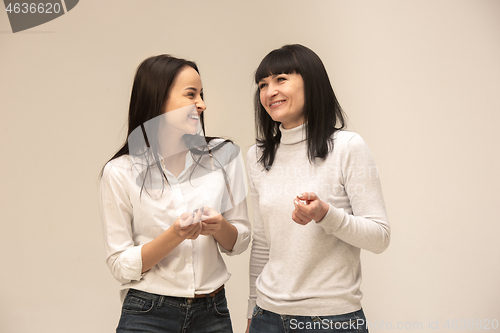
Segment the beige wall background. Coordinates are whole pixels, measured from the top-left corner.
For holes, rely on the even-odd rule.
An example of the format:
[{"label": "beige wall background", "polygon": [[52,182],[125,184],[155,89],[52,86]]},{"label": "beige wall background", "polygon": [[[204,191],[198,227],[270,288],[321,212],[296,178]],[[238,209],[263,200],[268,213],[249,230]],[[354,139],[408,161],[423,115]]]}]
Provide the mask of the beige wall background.
[{"label": "beige wall background", "polygon": [[[197,61],[200,68],[208,107],[206,114],[208,134],[228,137],[237,142],[245,153],[254,141],[252,97],[254,87],[251,76],[261,59],[270,51],[287,43],[301,43],[315,50],[324,62],[336,93],[349,118],[349,129],[361,134],[370,147],[378,165],[393,233],[390,248],[380,255],[363,252],[363,306],[373,332],[457,331],[465,322],[467,332],[483,332],[488,324],[491,331],[500,319],[499,211],[500,197],[500,0],[394,0],[182,1],[87,1],[81,2],[68,14],[28,31],[12,34],[5,11],[0,11],[0,81],[1,217],[0,332],[114,332],[120,313],[118,286],[106,267],[97,202],[98,175],[101,167],[125,139],[127,109],[133,76],[137,65],[148,56],[167,53]],[[244,332],[248,289],[248,252],[225,261],[233,275],[226,288],[235,332]]]}]

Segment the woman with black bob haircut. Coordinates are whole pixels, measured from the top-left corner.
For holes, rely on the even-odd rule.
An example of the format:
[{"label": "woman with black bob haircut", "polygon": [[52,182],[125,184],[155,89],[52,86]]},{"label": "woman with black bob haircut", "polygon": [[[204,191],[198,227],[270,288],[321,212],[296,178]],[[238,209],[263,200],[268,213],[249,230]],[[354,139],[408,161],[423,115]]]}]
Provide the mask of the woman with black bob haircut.
[{"label": "woman with black bob haircut", "polygon": [[250,227],[247,214],[244,169],[239,148],[230,141],[205,136],[203,113],[206,109],[199,72],[196,63],[166,55],[160,55],[144,60],[138,68],[133,82],[128,118],[127,139],[121,148],[105,165],[101,174],[99,203],[105,243],[106,262],[113,275],[121,284],[122,313],[116,332],[178,332],[186,330],[193,332],[233,332],[223,285],[230,278],[220,252],[230,255],[239,254],[247,248],[250,238]]},{"label": "woman with black bob haircut", "polygon": [[[323,160],[333,148],[332,134],[336,131],[345,127],[345,115],[339,104],[335,95],[325,68],[320,58],[309,49],[301,45],[286,45],[281,48],[272,51],[263,59],[255,74],[255,81],[257,85],[264,78],[270,75],[295,73],[301,75],[304,82],[304,107],[303,111],[307,141],[309,161],[313,162],[318,157]],[[270,168],[273,163],[276,150],[279,145],[281,134],[279,130],[280,121],[274,121],[260,101],[260,89],[257,89],[254,102],[256,119],[257,141],[263,150],[261,161],[266,168]]]},{"label": "woman with black bob haircut", "polygon": [[358,134],[345,130],[345,116],[338,102],[323,64],[319,57],[309,48],[296,44],[284,46],[269,53],[261,62],[255,73],[255,81],[258,86],[255,97],[255,110],[257,141],[247,153],[247,168],[253,205],[254,231],[250,263],[250,295],[247,316],[249,333],[302,331],[313,332],[367,332],[366,318],[362,309],[360,250],[364,249],[376,253],[382,253],[390,243],[390,230],[375,162],[366,144]]}]

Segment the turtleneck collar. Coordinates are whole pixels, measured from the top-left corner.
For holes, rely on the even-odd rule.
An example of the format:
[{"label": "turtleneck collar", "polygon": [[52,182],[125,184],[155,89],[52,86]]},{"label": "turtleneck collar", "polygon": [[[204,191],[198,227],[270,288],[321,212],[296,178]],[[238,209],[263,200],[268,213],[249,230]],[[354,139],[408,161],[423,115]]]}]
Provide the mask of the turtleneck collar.
[{"label": "turtleneck collar", "polygon": [[291,145],[296,144],[302,142],[306,140],[306,132],[305,123],[297,127],[290,129],[284,129],[282,124],[279,125],[279,129],[281,133],[281,139],[280,143],[286,145]]}]

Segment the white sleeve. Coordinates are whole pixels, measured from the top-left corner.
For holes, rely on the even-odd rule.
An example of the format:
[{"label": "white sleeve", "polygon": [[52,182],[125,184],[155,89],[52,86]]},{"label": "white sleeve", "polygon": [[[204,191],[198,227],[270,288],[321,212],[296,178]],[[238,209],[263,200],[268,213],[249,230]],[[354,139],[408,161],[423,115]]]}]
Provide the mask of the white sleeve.
[{"label": "white sleeve", "polygon": [[112,275],[121,283],[127,283],[133,280],[139,280],[142,275],[142,259],[141,252],[142,246],[135,246],[133,239],[132,227],[133,215],[132,207],[126,187],[126,170],[108,163],[104,169],[99,190],[99,206],[104,238],[106,257],[106,263],[111,271]]},{"label": "white sleeve", "polygon": [[250,242],[251,234],[251,227],[248,215],[247,205],[246,201],[247,189],[245,170],[241,152],[238,148],[238,154],[225,168],[229,184],[226,192],[231,191],[225,195],[228,199],[231,195],[236,206],[232,208],[231,200],[227,200],[231,208],[221,214],[229,222],[236,227],[238,234],[236,241],[231,251],[226,250],[221,246],[219,246],[220,251],[228,255],[235,255],[240,254],[246,250]]}]

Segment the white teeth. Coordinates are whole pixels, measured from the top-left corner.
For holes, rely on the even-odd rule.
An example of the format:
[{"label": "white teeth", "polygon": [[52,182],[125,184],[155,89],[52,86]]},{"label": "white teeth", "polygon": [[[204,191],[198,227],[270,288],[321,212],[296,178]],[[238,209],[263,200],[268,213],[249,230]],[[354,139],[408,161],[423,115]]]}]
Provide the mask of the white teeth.
[{"label": "white teeth", "polygon": [[272,103],[271,106],[279,104],[280,104],[284,101],[279,101]]},{"label": "white teeth", "polygon": [[192,119],[199,120],[199,116],[189,115],[188,117]]}]

